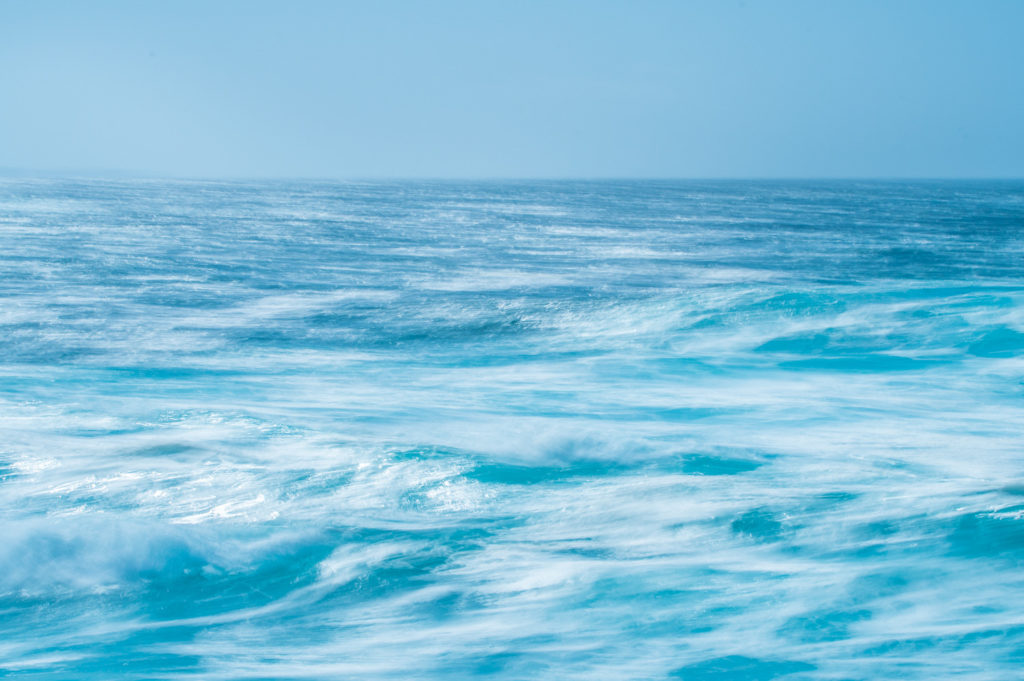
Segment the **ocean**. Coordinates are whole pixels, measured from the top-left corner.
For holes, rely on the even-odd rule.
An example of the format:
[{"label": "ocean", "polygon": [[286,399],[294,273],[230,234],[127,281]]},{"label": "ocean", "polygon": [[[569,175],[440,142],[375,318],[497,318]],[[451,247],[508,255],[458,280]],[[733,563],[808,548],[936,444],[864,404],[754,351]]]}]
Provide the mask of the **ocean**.
[{"label": "ocean", "polygon": [[1024,182],[628,181],[586,182],[227,182],[5,178],[0,186],[0,673],[12,679],[540,679],[725,681],[1020,678],[1024,653]]}]

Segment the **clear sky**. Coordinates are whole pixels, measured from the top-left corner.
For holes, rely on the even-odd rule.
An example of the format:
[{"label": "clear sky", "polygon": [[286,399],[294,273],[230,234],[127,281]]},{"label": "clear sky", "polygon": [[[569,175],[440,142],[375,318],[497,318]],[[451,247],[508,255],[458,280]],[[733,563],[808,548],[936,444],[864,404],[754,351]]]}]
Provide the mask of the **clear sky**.
[{"label": "clear sky", "polygon": [[0,0],[0,169],[55,172],[120,172],[197,177],[1024,177],[1024,1],[863,0],[539,1],[188,2]]}]

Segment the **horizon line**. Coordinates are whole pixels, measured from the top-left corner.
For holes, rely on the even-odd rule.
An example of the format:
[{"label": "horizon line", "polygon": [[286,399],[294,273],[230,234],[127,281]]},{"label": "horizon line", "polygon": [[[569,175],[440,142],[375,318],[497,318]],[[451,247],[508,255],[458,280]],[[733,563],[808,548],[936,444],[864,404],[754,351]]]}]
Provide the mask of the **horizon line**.
[{"label": "horizon line", "polygon": [[0,178],[9,179],[117,180],[247,183],[273,182],[344,183],[377,183],[381,184],[403,182],[480,183],[557,182],[802,182],[1024,182],[1024,176],[1000,175],[938,175],[934,176],[900,175],[699,175],[678,176],[650,175],[616,176],[606,175],[584,176],[554,175],[520,176],[510,175],[476,176],[394,175],[372,176],[280,175],[194,175],[140,171],[67,169],[57,170],[13,168],[0,167]]}]

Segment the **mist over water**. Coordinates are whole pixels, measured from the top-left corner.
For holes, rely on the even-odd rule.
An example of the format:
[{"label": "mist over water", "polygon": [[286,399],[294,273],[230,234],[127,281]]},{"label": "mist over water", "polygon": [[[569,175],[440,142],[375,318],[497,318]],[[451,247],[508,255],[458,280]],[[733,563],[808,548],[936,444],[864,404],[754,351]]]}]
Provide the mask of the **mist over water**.
[{"label": "mist over water", "polygon": [[1008,679],[1024,662],[1024,183],[797,182],[235,183],[5,179],[0,187],[0,668],[8,677],[31,679],[671,679]]}]

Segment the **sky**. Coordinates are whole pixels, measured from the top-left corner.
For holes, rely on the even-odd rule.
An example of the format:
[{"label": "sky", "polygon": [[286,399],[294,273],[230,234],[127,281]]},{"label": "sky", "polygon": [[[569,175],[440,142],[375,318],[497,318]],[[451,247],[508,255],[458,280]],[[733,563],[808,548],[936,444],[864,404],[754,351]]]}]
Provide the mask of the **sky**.
[{"label": "sky", "polygon": [[98,173],[197,178],[413,178],[1024,177],[1024,2],[1013,0],[907,0],[523,1],[195,2],[0,0],[0,168],[7,172]]}]

